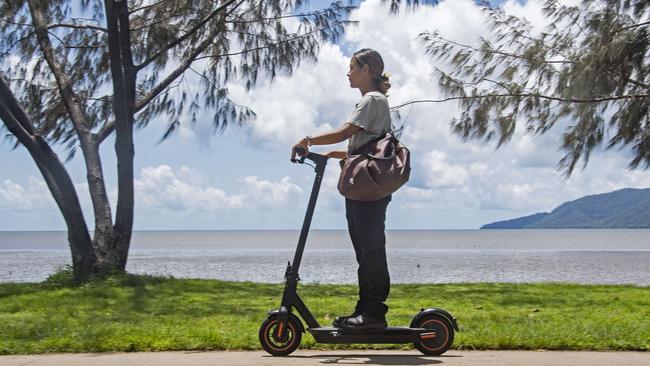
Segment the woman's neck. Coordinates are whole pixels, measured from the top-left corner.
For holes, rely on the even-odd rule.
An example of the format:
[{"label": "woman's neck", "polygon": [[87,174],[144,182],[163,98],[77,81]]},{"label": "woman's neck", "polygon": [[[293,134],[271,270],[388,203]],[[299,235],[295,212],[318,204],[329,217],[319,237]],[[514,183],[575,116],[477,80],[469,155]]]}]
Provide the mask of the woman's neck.
[{"label": "woman's neck", "polygon": [[370,92],[377,91],[379,90],[373,86],[368,86],[370,87],[360,87],[359,89],[361,93],[362,96]]}]

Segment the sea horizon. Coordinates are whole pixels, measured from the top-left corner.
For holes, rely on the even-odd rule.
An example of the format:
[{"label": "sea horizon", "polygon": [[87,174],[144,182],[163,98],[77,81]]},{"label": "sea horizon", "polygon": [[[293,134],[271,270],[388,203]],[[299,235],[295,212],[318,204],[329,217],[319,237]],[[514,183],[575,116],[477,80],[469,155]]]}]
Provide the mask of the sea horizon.
[{"label": "sea horizon", "polygon": [[[427,230],[391,229],[386,231],[388,259],[392,283],[523,282],[570,282],[588,284],[623,284],[650,285],[650,229],[433,229]],[[292,261],[299,237],[299,229],[252,230],[134,230],[127,265],[129,273],[171,276],[181,278],[197,278],[274,283],[282,282],[287,261]],[[38,282],[70,263],[70,250],[65,230],[51,231],[0,231],[0,282]],[[353,283],[356,278],[356,262],[347,230],[310,230],[301,267],[301,277],[305,283]]]}]

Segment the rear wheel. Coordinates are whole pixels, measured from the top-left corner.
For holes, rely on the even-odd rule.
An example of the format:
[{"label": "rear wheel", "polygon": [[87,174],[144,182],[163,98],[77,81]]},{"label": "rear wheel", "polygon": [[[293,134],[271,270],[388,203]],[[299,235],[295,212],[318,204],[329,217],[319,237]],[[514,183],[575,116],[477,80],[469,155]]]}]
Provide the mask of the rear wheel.
[{"label": "rear wheel", "polygon": [[427,338],[422,339],[418,342],[414,343],[415,347],[421,352],[426,355],[435,356],[441,355],[449,349],[453,343],[454,337],[454,330],[449,320],[445,317],[439,314],[432,314],[424,317],[417,322],[413,327],[430,329],[435,336],[427,335]]},{"label": "rear wheel", "polygon": [[260,327],[259,334],[259,339],[262,346],[269,354],[276,356],[285,356],[295,351],[298,347],[301,341],[302,334],[299,326],[296,322],[296,320],[290,317],[287,322],[287,328],[285,332],[285,336],[281,339],[279,339],[275,336],[278,325],[278,320],[276,315],[267,318]]}]

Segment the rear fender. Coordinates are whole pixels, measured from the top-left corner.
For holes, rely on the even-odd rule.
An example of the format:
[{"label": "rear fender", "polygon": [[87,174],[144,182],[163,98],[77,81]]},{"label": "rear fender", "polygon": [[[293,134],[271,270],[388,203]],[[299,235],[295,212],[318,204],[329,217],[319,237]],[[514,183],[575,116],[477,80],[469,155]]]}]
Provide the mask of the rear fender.
[{"label": "rear fender", "polygon": [[459,331],[459,327],[458,327],[456,318],[448,312],[444,310],[435,308],[430,308],[428,309],[422,309],[413,319],[410,326],[412,328],[424,317],[430,315],[434,315],[434,314],[442,316],[448,320],[456,331]]}]

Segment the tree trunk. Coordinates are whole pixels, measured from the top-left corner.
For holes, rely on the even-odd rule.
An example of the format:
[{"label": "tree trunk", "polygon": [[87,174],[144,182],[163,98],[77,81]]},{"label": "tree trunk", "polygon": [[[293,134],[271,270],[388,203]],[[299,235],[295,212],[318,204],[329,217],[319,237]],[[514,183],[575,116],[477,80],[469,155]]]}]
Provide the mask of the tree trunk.
[{"label": "tree trunk", "polygon": [[93,246],[94,258],[92,271],[94,274],[111,273],[115,271],[114,266],[111,264],[115,262],[114,239],[115,237],[112,224],[112,215],[108,196],[106,191],[101,160],[99,153],[99,145],[89,140],[85,145],[89,147],[84,152],[87,174],[87,179],[95,216],[95,227],[93,241]]},{"label": "tree trunk", "polygon": [[40,136],[33,136],[38,148],[30,152],[43,176],[63,216],[67,226],[69,244],[71,249],[74,280],[78,282],[84,282],[92,276],[92,268],[96,258],[88,229],[85,222],[77,194],[73,183],[64,166],[50,147]]},{"label": "tree trunk", "polygon": [[8,129],[28,151],[32,156],[43,176],[65,220],[68,231],[68,240],[71,248],[74,279],[81,282],[88,279],[91,275],[94,258],[91,240],[74,185],[64,166],[56,154],[40,136],[36,135],[32,123],[9,88],[3,77],[0,76],[0,117],[4,122]]},{"label": "tree trunk", "polygon": [[[29,0],[29,7],[39,45],[50,68],[55,78],[60,92],[77,134],[86,166],[87,180],[95,217],[95,226],[93,242],[93,259],[92,272],[96,274],[110,273],[125,270],[119,265],[122,261],[117,250],[110,205],[106,189],[99,150],[99,140],[96,135],[91,132],[87,118],[79,101],[80,99],[74,92],[72,83],[66,73],[65,64],[65,58],[58,59],[51,44],[47,27],[47,17],[42,3],[36,0]],[[126,1],[120,3],[126,5]]]},{"label": "tree trunk", "polygon": [[132,58],[130,38],[129,15],[126,1],[105,0],[111,72],[113,80],[113,104],[115,119],[115,131],[116,135],[115,148],[117,158],[118,188],[118,198],[114,231],[115,235],[115,249],[117,260],[116,267],[123,271],[125,270],[133,227],[134,193],[134,155],[133,132],[135,105],[135,92],[136,72]]}]

